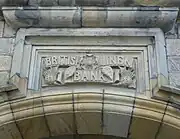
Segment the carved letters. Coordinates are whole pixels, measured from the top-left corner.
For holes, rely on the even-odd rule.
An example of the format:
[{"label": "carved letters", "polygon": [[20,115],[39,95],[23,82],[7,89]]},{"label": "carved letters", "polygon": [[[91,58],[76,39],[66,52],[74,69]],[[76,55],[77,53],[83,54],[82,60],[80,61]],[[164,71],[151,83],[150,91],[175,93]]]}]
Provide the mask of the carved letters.
[{"label": "carved letters", "polygon": [[136,59],[132,58],[133,57],[128,57],[117,55],[97,55],[90,53],[86,53],[88,54],[80,55],[70,55],[72,56],[67,55],[51,56],[44,58],[43,59],[43,73],[44,81],[46,84],[57,85],[63,85],[69,83],[80,83],[84,82],[95,83],[106,83],[111,84],[117,86],[136,88]]}]

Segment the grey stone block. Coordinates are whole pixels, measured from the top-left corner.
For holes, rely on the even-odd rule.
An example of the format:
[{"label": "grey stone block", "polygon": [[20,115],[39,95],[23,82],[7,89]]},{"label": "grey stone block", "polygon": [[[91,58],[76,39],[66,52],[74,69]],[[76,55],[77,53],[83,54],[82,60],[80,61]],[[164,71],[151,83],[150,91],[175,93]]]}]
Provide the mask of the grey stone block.
[{"label": "grey stone block", "polygon": [[39,5],[44,6],[59,6],[57,5],[65,6],[69,6],[73,4],[73,1],[76,1],[74,0],[29,0],[29,4],[28,2],[29,6],[35,6]]},{"label": "grey stone block", "polygon": [[129,6],[133,3],[135,2],[131,1],[119,0],[76,0],[76,5],[83,6],[103,6],[101,7],[108,6],[122,6],[120,7],[125,6]]},{"label": "grey stone block", "polygon": [[0,86],[5,86],[7,83],[9,79],[9,73],[7,72],[0,72]]},{"label": "grey stone block", "polygon": [[[162,9],[154,10],[146,8],[142,9],[144,8],[125,8],[103,7],[105,8],[99,7],[83,7],[82,16],[82,26],[85,27],[121,27],[128,28],[132,27],[143,28],[160,28],[164,31],[167,32],[171,30],[175,22],[175,20],[177,16],[177,11],[174,9],[166,9],[168,10]],[[163,23],[162,21],[163,18]]]},{"label": "grey stone block", "polygon": [[174,57],[170,56],[172,57],[168,57],[168,68],[169,72],[180,72],[180,56],[172,56]]},{"label": "grey stone block", "polygon": [[16,8],[11,10],[7,10],[4,14],[6,20],[8,24],[12,26],[12,28],[16,30],[17,29],[21,27],[45,27],[47,28],[52,27],[50,28],[57,27],[80,27],[81,25],[81,19],[80,14],[81,16],[81,12],[80,8],[76,7],[61,7],[55,8],[57,7],[52,8],[40,7],[38,9],[29,7],[25,8],[27,9]]},{"label": "grey stone block", "polygon": [[12,27],[8,26],[10,25],[5,24],[3,37],[15,37],[16,33],[16,30],[12,29]]},{"label": "grey stone block", "polygon": [[127,115],[116,114],[108,113],[104,113],[104,123],[103,134],[105,135],[109,135],[121,137],[125,137],[125,139],[128,135],[128,132],[131,116]]},{"label": "grey stone block", "polygon": [[167,50],[167,55],[180,55],[180,39],[168,39],[166,40],[167,46],[166,44]]},{"label": "grey stone block", "polygon": [[170,85],[180,88],[180,72],[175,72],[177,73],[169,73],[169,77]]},{"label": "grey stone block", "polygon": [[0,55],[12,55],[13,51],[14,39],[12,38],[0,38]]},{"label": "grey stone block", "polygon": [[107,27],[142,28],[161,28],[165,32],[170,31],[175,24],[178,13],[178,8],[145,8],[135,7],[137,8],[129,7],[99,7],[65,7],[60,7],[28,7],[24,8],[20,7],[6,7],[2,8],[4,17],[7,23],[11,25],[15,29],[21,28],[34,27],[38,27],[42,28],[47,27],[68,27],[66,28],[73,27],[97,27],[95,28],[102,27]]},{"label": "grey stone block", "polygon": [[4,28],[4,21],[0,21],[0,37],[2,37]]},{"label": "grey stone block", "polygon": [[0,71],[3,71],[10,70],[12,57],[10,56],[0,56]]}]

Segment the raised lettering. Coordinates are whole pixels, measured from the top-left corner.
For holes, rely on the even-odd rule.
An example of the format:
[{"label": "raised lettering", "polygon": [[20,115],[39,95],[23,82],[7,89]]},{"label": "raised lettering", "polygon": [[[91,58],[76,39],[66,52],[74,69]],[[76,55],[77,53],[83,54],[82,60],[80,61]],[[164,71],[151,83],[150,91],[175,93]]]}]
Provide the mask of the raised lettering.
[{"label": "raised lettering", "polygon": [[57,58],[58,57],[54,56],[52,58],[52,65],[57,65],[58,63]]},{"label": "raised lettering", "polygon": [[74,57],[70,57],[70,65],[75,65],[76,61],[76,58]]},{"label": "raised lettering", "polygon": [[46,67],[48,67],[52,65],[51,60],[51,58],[49,57],[47,58],[45,58],[45,63]]},{"label": "raised lettering", "polygon": [[78,81],[82,78],[81,77],[82,72],[80,71],[76,71],[74,75],[74,81]]},{"label": "raised lettering", "polygon": [[82,73],[81,81],[89,81],[89,71],[84,70]]},{"label": "raised lettering", "polygon": [[98,72],[94,70],[90,72],[90,80],[93,81],[97,81],[98,79]]}]

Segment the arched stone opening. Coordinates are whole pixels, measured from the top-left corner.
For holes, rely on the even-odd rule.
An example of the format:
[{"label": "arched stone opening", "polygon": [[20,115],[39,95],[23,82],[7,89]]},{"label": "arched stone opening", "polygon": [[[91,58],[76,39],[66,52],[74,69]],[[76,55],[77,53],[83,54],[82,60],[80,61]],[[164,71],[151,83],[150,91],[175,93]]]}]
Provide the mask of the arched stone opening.
[{"label": "arched stone opening", "polygon": [[[24,99],[8,102],[1,105],[1,117],[0,138],[14,139],[16,136],[16,139],[37,139],[53,137],[52,139],[60,138],[68,134],[71,138],[78,135],[83,138],[88,137],[102,138],[107,137],[113,138],[115,137],[125,139],[129,138],[132,139],[167,139],[171,138],[175,139],[179,139],[180,123],[178,108],[175,108],[172,103],[136,97],[119,95],[118,94],[102,93],[80,92],[82,93],[75,93],[47,95],[39,95]],[[91,135],[89,136],[82,136],[84,135]]]}]

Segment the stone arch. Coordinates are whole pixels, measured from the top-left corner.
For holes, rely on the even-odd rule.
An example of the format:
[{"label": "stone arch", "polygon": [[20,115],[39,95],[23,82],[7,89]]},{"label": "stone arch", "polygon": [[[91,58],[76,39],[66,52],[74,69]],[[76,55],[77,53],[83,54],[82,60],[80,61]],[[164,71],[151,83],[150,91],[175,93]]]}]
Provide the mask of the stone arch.
[{"label": "stone arch", "polygon": [[[0,114],[0,137],[8,139],[32,139],[46,138],[67,135],[92,135],[111,136],[135,139],[142,139],[146,138],[151,139],[157,138],[158,139],[167,139],[171,138],[175,139],[179,139],[180,125],[180,114],[174,103],[166,102],[143,98],[124,95],[119,95],[111,93],[91,92],[77,93],[71,93],[65,94],[61,93],[52,95],[53,94],[45,95],[36,95],[26,98],[20,100],[16,100],[1,104],[0,109],[1,109]],[[54,90],[50,90],[51,94]]]}]

